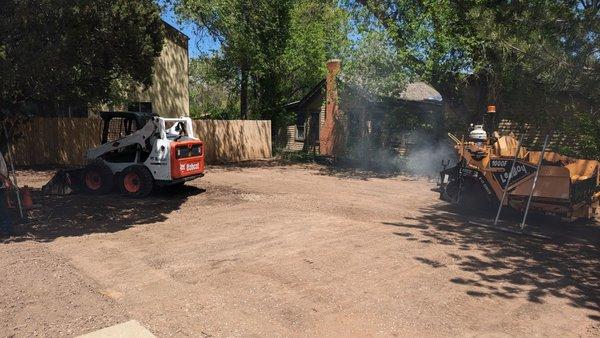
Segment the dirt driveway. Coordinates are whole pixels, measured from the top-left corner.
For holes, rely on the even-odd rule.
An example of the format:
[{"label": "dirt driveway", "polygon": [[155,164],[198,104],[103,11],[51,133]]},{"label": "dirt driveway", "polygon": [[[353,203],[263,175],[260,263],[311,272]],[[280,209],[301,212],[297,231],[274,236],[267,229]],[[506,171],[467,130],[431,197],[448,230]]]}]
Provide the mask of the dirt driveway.
[{"label": "dirt driveway", "polygon": [[[117,196],[94,198],[86,196],[36,197],[37,208],[28,229],[35,237],[13,239],[0,245],[0,336],[55,336],[76,335],[135,318],[158,336],[368,336],[381,335],[474,336],[600,336],[600,229],[597,225],[572,227],[568,235],[550,242],[529,238],[519,238],[470,226],[431,191],[433,183],[399,177],[373,178],[350,172],[334,172],[321,167],[290,166],[212,168],[205,177],[179,192],[164,191],[144,200],[123,199]],[[38,188],[49,177],[48,173],[24,172],[21,181]]]}]

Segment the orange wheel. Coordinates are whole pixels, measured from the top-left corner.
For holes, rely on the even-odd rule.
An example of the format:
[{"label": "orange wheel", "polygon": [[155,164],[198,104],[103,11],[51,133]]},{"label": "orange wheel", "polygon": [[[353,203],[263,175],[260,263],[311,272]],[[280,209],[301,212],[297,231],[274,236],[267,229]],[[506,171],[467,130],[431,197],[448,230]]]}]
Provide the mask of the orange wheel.
[{"label": "orange wheel", "polygon": [[141,188],[141,181],[138,173],[134,171],[130,172],[128,172],[125,176],[123,180],[123,184],[126,191],[130,193],[134,193],[134,194],[139,192]]},{"label": "orange wheel", "polygon": [[121,179],[120,184],[121,192],[126,196],[139,198],[149,195],[153,188],[154,184],[154,179],[149,170],[145,167],[141,165],[133,165],[126,168],[119,176]]},{"label": "orange wheel", "polygon": [[113,186],[113,175],[111,170],[106,165],[99,163],[92,163],[85,167],[82,174],[82,184],[85,192],[92,194],[103,194],[107,193],[111,191]]},{"label": "orange wheel", "polygon": [[102,186],[102,178],[98,171],[92,170],[94,171],[88,171],[85,175],[85,183],[87,188],[93,191],[95,191],[101,188]]}]

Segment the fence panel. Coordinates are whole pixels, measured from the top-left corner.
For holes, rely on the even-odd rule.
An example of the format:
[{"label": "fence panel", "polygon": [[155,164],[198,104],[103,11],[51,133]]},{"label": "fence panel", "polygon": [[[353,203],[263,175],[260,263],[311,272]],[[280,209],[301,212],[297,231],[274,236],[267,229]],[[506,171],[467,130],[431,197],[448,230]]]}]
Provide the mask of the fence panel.
[{"label": "fence panel", "polygon": [[228,162],[236,162],[248,160],[255,160],[268,158],[272,157],[271,129],[271,122],[262,120],[194,120],[194,127],[197,135],[205,144],[207,160],[209,163]]},{"label": "fence panel", "polygon": [[20,132],[23,137],[17,140],[12,148],[16,164],[20,166],[69,165],[83,165],[86,150],[99,145],[100,136],[101,120],[94,118],[85,119],[79,118],[35,118],[20,126]]},{"label": "fence panel", "polygon": [[[100,145],[101,120],[96,118],[35,118],[20,126],[20,132],[23,136],[12,147],[12,152],[17,166],[38,166],[55,165],[64,166],[85,164],[85,150]],[[197,136],[206,143],[207,163],[219,163],[264,159],[272,157],[271,142],[271,121],[243,120],[195,120],[194,125]]]}]

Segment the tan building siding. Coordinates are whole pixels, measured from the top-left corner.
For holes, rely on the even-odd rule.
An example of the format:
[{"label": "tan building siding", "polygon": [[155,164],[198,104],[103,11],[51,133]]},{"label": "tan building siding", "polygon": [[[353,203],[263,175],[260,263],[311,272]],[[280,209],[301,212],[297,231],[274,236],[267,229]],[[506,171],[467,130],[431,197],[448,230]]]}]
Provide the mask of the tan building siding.
[{"label": "tan building siding", "polygon": [[285,148],[286,150],[299,151],[303,150],[304,142],[302,141],[297,141],[296,138],[296,126],[295,124],[287,127],[287,143]]},{"label": "tan building siding", "polygon": [[184,44],[174,42],[167,34],[161,55],[156,61],[154,68],[153,81],[153,85],[147,90],[136,93],[131,96],[131,101],[147,102],[151,102],[153,112],[165,117],[189,116],[189,60],[187,42]]},{"label": "tan building siding", "polygon": [[[286,143],[285,150],[298,151],[304,150],[304,146],[305,142],[309,142],[310,136],[311,134],[312,118],[309,116],[306,121],[305,130],[305,141],[300,141],[296,139],[296,124],[291,125],[287,126],[286,133]],[[318,115],[319,130],[323,126],[325,119],[325,114],[326,106],[327,105],[323,104]],[[317,132],[317,138],[315,141],[318,150],[319,143],[318,136]],[[308,143],[307,148],[312,148],[312,143]]]},{"label": "tan building siding", "polygon": [[[143,91],[141,87],[135,92],[127,95],[132,107],[141,103],[140,108],[147,103],[151,103],[152,112],[164,117],[174,117],[189,116],[189,66],[188,37],[165,22],[165,38],[163,48],[160,56],[156,59],[153,71],[153,85],[149,88]],[[128,108],[127,104],[111,104],[98,107],[90,107],[88,111],[94,113],[101,111],[147,111]]]}]

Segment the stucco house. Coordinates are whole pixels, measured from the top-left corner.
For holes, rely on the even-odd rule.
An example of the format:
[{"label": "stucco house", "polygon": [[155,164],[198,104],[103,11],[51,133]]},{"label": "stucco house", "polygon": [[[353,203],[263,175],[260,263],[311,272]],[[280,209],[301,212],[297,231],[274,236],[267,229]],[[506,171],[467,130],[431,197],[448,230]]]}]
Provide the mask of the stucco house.
[{"label": "stucco house", "polygon": [[52,111],[32,106],[31,108],[37,116],[58,117],[90,117],[101,111],[119,111],[152,112],[165,117],[189,116],[189,61],[188,46],[189,38],[184,34],[169,24],[163,21],[165,36],[165,40],[161,54],[155,61],[153,72],[153,85],[147,89],[139,88],[128,94],[126,104],[121,104],[94,106],[80,104],[58,107]]},{"label": "stucco house", "polygon": [[166,117],[189,116],[189,58],[188,49],[189,37],[164,21],[165,33],[165,40],[161,54],[156,61],[154,68],[153,81],[153,85],[144,91],[140,89],[136,92],[130,94],[129,99],[131,100],[125,110],[132,111],[153,112]]}]

